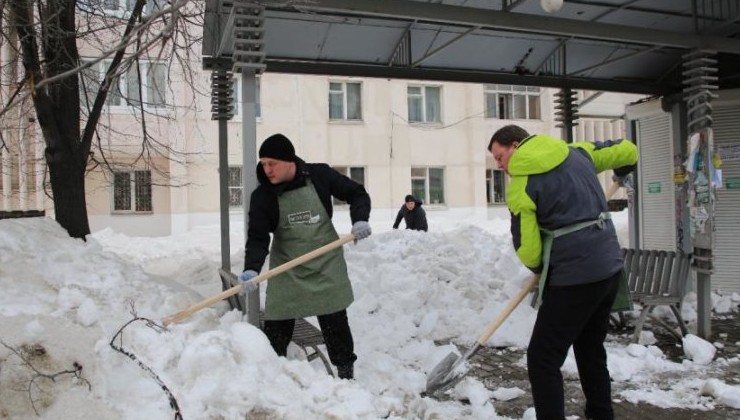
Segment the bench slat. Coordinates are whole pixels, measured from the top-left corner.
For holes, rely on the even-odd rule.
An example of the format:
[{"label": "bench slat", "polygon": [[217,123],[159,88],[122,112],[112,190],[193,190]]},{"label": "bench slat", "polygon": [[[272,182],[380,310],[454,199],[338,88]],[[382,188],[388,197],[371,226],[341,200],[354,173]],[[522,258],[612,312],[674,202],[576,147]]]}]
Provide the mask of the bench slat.
[{"label": "bench slat", "polygon": [[661,295],[666,293],[670,294],[670,285],[675,281],[673,273],[675,269],[674,265],[677,260],[675,257],[676,256],[675,252],[671,251],[672,252],[666,252],[664,259],[664,269],[661,274],[660,281],[660,287],[655,290],[654,294]]}]

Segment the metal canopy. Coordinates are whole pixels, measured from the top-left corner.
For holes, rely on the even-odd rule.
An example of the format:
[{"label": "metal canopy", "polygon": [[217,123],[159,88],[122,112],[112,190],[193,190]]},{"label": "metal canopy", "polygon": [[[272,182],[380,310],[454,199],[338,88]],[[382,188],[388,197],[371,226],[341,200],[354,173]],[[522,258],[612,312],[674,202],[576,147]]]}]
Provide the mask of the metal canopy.
[{"label": "metal canopy", "polygon": [[235,6],[264,5],[264,33],[260,43],[267,71],[294,73],[514,84],[652,94],[669,94],[682,91],[682,56],[690,51],[701,50],[717,54],[719,88],[740,87],[737,69],[740,65],[740,0],[566,0],[560,10],[551,14],[544,12],[538,0],[293,0],[270,1],[206,0],[203,48],[204,66],[211,69],[217,63],[226,64],[233,62]]},{"label": "metal canopy", "polygon": [[[231,72],[242,73],[243,162],[256,162],[255,97],[255,75],[263,71],[294,73],[528,85],[561,88],[557,96],[567,134],[572,135],[573,114],[570,110],[573,89],[668,95],[682,93],[689,112],[688,126],[712,121],[710,101],[716,89],[740,88],[740,0],[566,0],[561,9],[552,14],[545,13],[537,0],[206,0],[203,45],[203,68],[213,70],[212,101],[213,118],[219,120],[219,151],[222,174],[228,162],[226,122],[232,113]],[[222,239],[222,267],[230,270],[228,191],[226,176],[220,177]],[[699,335],[710,336],[710,294],[709,275],[703,275],[699,280]],[[249,322],[259,326],[259,292],[251,292],[248,299]],[[243,171],[243,192],[254,190],[257,183],[254,171]],[[250,220],[245,209],[245,234]],[[244,204],[248,209],[249,196],[245,193]]]}]

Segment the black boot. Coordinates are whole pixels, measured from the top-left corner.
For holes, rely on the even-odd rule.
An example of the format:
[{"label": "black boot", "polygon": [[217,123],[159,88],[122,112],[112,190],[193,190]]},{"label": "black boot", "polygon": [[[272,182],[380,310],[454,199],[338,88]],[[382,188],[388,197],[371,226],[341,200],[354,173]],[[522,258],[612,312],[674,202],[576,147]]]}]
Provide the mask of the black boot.
[{"label": "black boot", "polygon": [[594,413],[595,410],[589,410],[588,408],[584,409],[585,418],[588,420],[614,420],[614,415],[612,410],[610,406],[609,409],[601,412]]},{"label": "black boot", "polygon": [[337,366],[338,377],[341,379],[347,379],[349,380],[354,378],[353,371],[353,365],[351,364],[347,365]]}]

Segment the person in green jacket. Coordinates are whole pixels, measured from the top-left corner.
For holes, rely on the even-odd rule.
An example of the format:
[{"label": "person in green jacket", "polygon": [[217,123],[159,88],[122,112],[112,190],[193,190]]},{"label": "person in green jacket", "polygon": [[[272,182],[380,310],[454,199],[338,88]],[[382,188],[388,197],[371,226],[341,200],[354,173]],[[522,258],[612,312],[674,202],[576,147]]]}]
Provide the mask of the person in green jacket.
[{"label": "person in green jacket", "polygon": [[[250,280],[257,276],[269,252],[271,269],[339,239],[332,222],[332,196],[348,203],[355,241],[367,238],[372,232],[368,223],[371,206],[370,198],[363,186],[322,163],[307,163],[295,155],[295,150],[289,139],[280,133],[265,139],[259,150],[259,162],[256,169],[259,186],[251,193],[244,270],[239,279],[245,286],[242,292],[247,293],[256,287]],[[278,355],[285,356],[293,334],[295,319],[317,316],[330,360],[337,367],[338,377],[351,380],[354,376],[353,366],[356,359],[352,335],[345,309],[353,302],[353,295],[342,248],[340,247],[272,278],[267,283],[263,330]]]},{"label": "person in green jacket", "polygon": [[596,174],[611,168],[619,179],[623,179],[633,170],[638,158],[636,146],[628,140],[609,141],[600,143],[580,142],[568,144],[563,140],[545,135],[531,135],[517,125],[507,125],[493,134],[488,147],[499,167],[510,175],[511,179],[506,193],[507,204],[511,214],[511,234],[517,255],[523,264],[535,273],[541,273],[541,303],[527,351],[527,365],[537,419],[565,419],[563,383],[560,369],[565,361],[569,347],[573,347],[582,388],[586,398],[585,414],[588,419],[613,419],[610,379],[604,342],[607,332],[610,312],[616,297],[624,266],[614,225],[609,217],[606,197]]}]

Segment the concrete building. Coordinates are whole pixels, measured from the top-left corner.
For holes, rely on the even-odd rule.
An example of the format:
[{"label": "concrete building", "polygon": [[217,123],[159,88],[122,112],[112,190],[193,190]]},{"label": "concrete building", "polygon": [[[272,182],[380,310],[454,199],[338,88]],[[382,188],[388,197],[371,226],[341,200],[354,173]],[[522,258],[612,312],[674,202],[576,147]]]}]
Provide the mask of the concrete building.
[{"label": "concrete building", "polygon": [[[259,80],[257,137],[258,143],[271,134],[282,132],[294,142],[298,156],[309,162],[324,162],[365,185],[373,200],[373,217],[391,218],[408,192],[422,199],[428,212],[450,212],[461,217],[486,218],[506,214],[505,201],[506,178],[485,149],[494,130],[515,122],[529,131],[560,136],[553,110],[554,89],[521,86],[317,76],[265,73]],[[210,119],[208,95],[199,96],[182,79],[165,81],[155,62],[145,63],[144,99],[148,112],[167,115],[146,129],[152,140],[165,144],[167,153],[155,157],[146,165],[138,158],[143,150],[136,107],[119,97],[110,97],[99,138],[114,163],[112,171],[93,167],[87,178],[87,204],[92,232],[107,227],[129,235],[158,236],[185,231],[202,224],[218,224],[218,125]],[[3,149],[1,191],[4,210],[44,208],[53,216],[53,206],[40,192],[44,175],[43,148],[32,122],[15,131],[17,148]],[[623,107],[640,96],[579,91],[582,118],[576,132],[575,139],[602,140],[624,137]],[[239,101],[235,116],[229,123],[229,177],[233,220],[242,221],[242,169],[254,170],[255,161],[243,166]],[[605,189],[611,181],[607,175],[602,176]],[[208,75],[201,74],[204,85]],[[343,203],[336,203],[339,212]]]}]

